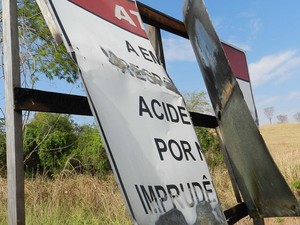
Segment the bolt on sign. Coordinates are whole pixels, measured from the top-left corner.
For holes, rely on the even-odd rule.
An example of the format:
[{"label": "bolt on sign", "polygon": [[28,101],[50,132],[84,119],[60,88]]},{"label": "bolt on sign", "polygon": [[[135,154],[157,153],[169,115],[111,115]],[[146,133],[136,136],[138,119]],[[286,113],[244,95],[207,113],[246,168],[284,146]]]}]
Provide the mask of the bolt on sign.
[{"label": "bolt on sign", "polygon": [[148,39],[135,2],[126,0],[48,0],[46,4],[61,33],[65,45],[72,56],[79,66],[81,78],[84,84],[91,108],[106,146],[107,153],[121,189],[129,211],[135,224],[145,225],[152,224],[158,225],[163,224],[227,224],[216,193],[209,171],[187,110],[182,97],[159,61]]}]

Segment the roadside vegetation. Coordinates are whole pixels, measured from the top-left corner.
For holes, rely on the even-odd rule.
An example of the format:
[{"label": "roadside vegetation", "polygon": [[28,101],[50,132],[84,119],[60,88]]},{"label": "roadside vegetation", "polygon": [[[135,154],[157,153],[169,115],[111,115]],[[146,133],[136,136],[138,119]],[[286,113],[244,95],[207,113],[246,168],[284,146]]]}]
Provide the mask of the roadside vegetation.
[{"label": "roadside vegetation", "polygon": [[[74,141],[70,148],[61,148],[59,154],[51,151],[51,157],[43,157],[38,160],[40,164],[35,166],[31,163],[26,171],[25,188],[26,216],[26,224],[108,224],[114,224],[118,225],[125,224],[132,224],[116,181],[111,171],[103,150],[103,146],[97,130],[94,126],[89,125],[79,126],[71,122],[75,128],[71,137],[62,135],[65,139],[61,142],[70,145],[66,140]],[[300,200],[299,175],[300,167],[300,124],[278,124],[259,128],[276,163],[296,196]],[[206,158],[217,159],[212,161],[208,160],[211,174],[224,210],[236,204],[228,173],[219,154],[212,149],[205,150]],[[2,168],[0,179],[0,224],[7,224],[7,197],[5,172]],[[274,218],[265,220],[267,225],[278,224],[299,224],[300,218]],[[45,132],[51,140],[44,143],[57,143],[55,134],[59,133],[53,128],[52,132]],[[47,114],[38,116],[54,117],[54,125],[58,117],[64,117],[64,122],[71,120],[67,116]],[[245,218],[237,224],[248,225],[252,224],[251,218]],[[59,169],[53,167],[52,160],[53,156],[59,159],[57,165]],[[40,144],[44,155],[46,147]],[[58,147],[49,145],[49,149],[58,149]],[[31,132],[27,132],[28,137],[32,137]],[[74,140],[73,135],[80,138]],[[37,150],[35,157],[39,156]]]}]

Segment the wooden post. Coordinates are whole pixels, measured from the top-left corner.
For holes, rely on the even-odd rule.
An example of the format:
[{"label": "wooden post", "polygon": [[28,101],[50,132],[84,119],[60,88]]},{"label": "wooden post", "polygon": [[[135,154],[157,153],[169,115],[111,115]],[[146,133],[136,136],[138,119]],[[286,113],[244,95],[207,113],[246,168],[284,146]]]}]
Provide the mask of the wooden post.
[{"label": "wooden post", "polygon": [[5,97],[5,101],[6,113],[5,117],[6,121],[7,161],[8,198],[8,225],[21,225],[25,224],[24,189],[24,180],[23,157],[22,130],[22,111],[14,111],[14,96],[13,92],[15,87],[20,87],[20,73],[19,50],[17,16],[17,0],[2,0],[3,20],[3,33],[4,55]]}]

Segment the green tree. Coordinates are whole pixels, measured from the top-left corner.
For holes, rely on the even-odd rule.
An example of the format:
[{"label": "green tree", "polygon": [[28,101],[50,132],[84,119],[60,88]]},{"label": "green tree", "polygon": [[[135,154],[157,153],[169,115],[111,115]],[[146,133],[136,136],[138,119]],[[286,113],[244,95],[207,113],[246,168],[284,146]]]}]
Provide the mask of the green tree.
[{"label": "green tree", "polygon": [[195,131],[197,135],[198,139],[200,143],[206,159],[209,166],[212,167],[218,166],[222,161],[223,159],[220,146],[216,132],[214,129],[199,127],[195,127]]},{"label": "green tree", "polygon": [[[210,166],[214,166],[219,165],[222,160],[222,156],[219,143],[216,132],[214,129],[207,128],[201,127],[195,127],[195,131],[196,133],[207,161]],[[204,91],[200,91],[202,92],[198,92],[184,93],[183,96],[184,97],[187,109],[194,112],[210,114],[212,111],[212,109],[207,99],[206,94]]]},{"label": "green tree", "polygon": [[185,92],[183,93],[183,97],[185,100],[186,106],[189,111],[202,113],[206,113],[211,114],[213,110],[207,99],[206,93],[203,91],[198,92],[194,91],[195,92]]},{"label": "green tree", "polygon": [[[19,34],[20,56],[20,60],[21,74],[23,78],[23,87],[33,87],[36,82],[42,77],[44,76],[51,80],[55,77],[60,79],[64,79],[68,82],[74,83],[77,79],[77,72],[78,70],[76,64],[67,52],[64,45],[57,46],[54,41],[37,4],[35,0],[17,0],[18,8],[18,26]],[[2,23],[0,23],[0,31],[2,35]],[[1,46],[3,45],[2,38],[1,40]],[[2,9],[0,12],[2,15]]]},{"label": "green tree", "polygon": [[35,173],[43,170],[46,171],[51,175],[58,173],[64,168],[72,153],[72,148],[76,140],[75,125],[68,115],[41,113],[36,113],[34,117],[27,126],[27,127],[24,133],[24,162],[26,171]]},{"label": "green tree", "polygon": [[19,35],[21,63],[21,71],[27,79],[29,78],[30,83],[33,84],[38,80],[41,75],[43,75],[50,79],[57,77],[60,79],[64,79],[68,82],[74,83],[77,78],[77,67],[63,45],[58,46],[55,44],[48,27],[46,24],[38,6],[35,0],[18,0],[18,13]]},{"label": "green tree", "polygon": [[[20,68],[22,83],[22,87],[27,88],[34,88],[38,80],[47,78],[48,79],[59,78],[71,83],[75,83],[77,79],[77,67],[75,63],[68,53],[64,46],[64,45],[57,46],[54,41],[35,0],[17,0],[18,8],[17,15],[18,13],[18,22],[20,58]],[[26,111],[24,114],[25,125],[30,117],[30,112]],[[1,62],[0,69],[3,75],[0,75],[0,79],[4,78],[3,64],[3,60],[0,60]],[[3,47],[3,38],[0,41],[0,48]],[[2,20],[2,9],[0,9],[0,20]],[[0,32],[2,35],[2,23],[0,23]],[[0,57],[4,57],[2,53]]]},{"label": "green tree", "polygon": [[[73,166],[77,168],[81,172],[99,176],[107,174],[111,169],[109,161],[105,151],[103,142],[102,141],[98,130],[95,125],[83,125],[78,128],[77,145],[73,152],[73,158],[72,162]],[[77,162],[77,167],[76,165]]]}]

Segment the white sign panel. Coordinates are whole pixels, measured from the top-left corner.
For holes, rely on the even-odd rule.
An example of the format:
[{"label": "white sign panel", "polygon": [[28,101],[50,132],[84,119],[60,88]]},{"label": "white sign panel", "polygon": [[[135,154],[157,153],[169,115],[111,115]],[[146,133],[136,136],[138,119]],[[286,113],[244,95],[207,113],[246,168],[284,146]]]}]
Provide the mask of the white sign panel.
[{"label": "white sign panel", "polygon": [[220,224],[226,223],[203,155],[182,97],[159,62],[147,37],[140,17],[134,1],[122,0],[53,0],[48,2],[51,11],[61,30],[64,42],[79,66],[82,80],[85,86],[91,107],[106,145],[108,155],[134,223],[143,225],[154,224],[199,224],[204,220]]},{"label": "white sign panel", "polygon": [[258,121],[256,113],[256,109],[254,103],[253,94],[252,96],[252,91],[251,87],[250,82],[245,81],[238,78],[236,78],[237,81],[243,94],[245,100],[251,114],[256,123],[258,123]]}]

